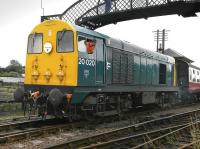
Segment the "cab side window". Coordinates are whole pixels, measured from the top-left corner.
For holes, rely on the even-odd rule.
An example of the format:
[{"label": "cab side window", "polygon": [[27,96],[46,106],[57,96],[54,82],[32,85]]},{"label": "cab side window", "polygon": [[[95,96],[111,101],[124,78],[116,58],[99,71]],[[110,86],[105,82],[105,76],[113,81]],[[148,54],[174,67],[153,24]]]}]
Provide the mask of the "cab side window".
[{"label": "cab side window", "polygon": [[79,52],[83,52],[88,54],[90,55],[94,53],[95,53],[96,49],[95,51],[96,47],[96,39],[95,39],[91,37],[78,36],[78,48]]},{"label": "cab side window", "polygon": [[84,52],[85,54],[86,50],[85,41],[86,41],[86,37],[79,36],[78,39],[78,51],[80,52]]}]

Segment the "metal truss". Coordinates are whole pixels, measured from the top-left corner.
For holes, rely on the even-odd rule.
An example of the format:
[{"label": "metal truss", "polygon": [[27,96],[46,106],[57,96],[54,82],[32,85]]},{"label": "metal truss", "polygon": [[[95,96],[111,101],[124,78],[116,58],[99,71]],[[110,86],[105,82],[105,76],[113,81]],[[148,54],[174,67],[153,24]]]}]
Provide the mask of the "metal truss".
[{"label": "metal truss", "polygon": [[[87,27],[91,29],[95,29],[109,24],[129,20],[144,18],[146,19],[150,17],[168,15],[176,14],[181,15],[185,17],[195,16],[195,13],[200,11],[200,0],[111,0],[111,5],[107,6],[105,0],[79,0],[71,6],[65,11],[61,14],[46,16],[41,16],[41,21],[54,19],[58,19],[66,21],[70,23],[79,25]],[[109,6],[109,11],[108,9]]]}]

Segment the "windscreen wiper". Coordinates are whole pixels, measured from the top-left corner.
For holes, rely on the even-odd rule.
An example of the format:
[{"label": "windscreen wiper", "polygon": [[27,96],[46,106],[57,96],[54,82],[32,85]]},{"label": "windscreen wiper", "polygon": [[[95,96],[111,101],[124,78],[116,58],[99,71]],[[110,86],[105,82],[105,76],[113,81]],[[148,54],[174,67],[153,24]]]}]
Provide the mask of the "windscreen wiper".
[{"label": "windscreen wiper", "polygon": [[63,29],[61,32],[60,36],[58,38],[58,46],[63,37],[66,31],[66,29]]}]

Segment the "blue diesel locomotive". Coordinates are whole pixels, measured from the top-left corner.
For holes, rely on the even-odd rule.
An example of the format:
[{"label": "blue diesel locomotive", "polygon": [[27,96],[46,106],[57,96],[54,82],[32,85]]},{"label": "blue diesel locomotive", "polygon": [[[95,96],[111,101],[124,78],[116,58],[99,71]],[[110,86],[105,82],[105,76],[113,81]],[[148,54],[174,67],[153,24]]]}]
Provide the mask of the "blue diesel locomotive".
[{"label": "blue diesel locomotive", "polygon": [[139,105],[152,103],[164,106],[172,103],[171,98],[178,91],[176,79],[176,67],[174,58],[158,53],[150,51],[120,40],[115,39],[97,32],[58,20],[47,20],[35,27],[31,33],[28,40],[28,48],[27,52],[24,89],[17,89],[14,95],[16,101],[23,101],[29,107],[33,107],[39,110],[39,115],[45,116],[50,115],[75,117],[84,115],[85,117],[104,116],[118,114],[131,109]]}]

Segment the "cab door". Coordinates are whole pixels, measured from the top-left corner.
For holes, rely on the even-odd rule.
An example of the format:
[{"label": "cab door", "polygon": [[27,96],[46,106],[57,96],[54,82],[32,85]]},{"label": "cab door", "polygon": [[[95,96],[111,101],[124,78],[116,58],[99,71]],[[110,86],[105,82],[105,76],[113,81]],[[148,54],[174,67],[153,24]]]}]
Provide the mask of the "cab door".
[{"label": "cab door", "polygon": [[101,39],[96,39],[96,49],[95,47],[96,51],[96,84],[100,85],[103,84],[104,84],[104,47],[103,40]]}]

